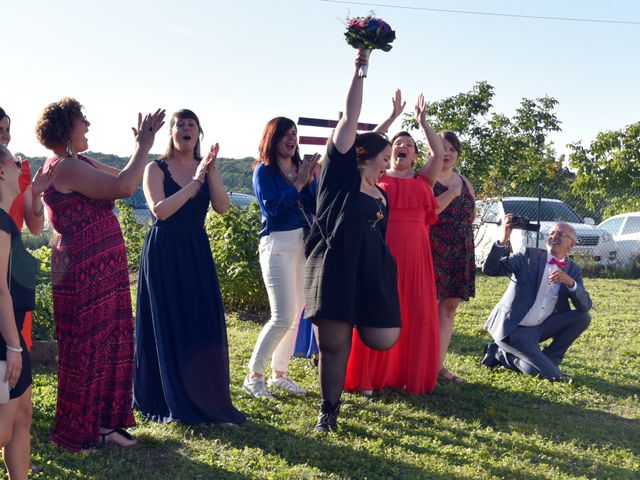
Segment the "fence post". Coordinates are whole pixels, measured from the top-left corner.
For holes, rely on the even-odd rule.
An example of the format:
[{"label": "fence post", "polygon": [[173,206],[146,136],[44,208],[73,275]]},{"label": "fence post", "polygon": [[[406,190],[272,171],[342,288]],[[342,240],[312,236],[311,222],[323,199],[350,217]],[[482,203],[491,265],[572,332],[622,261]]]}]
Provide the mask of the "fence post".
[{"label": "fence post", "polygon": [[542,187],[542,183],[540,182],[538,186],[538,195],[537,216],[537,221],[538,229],[536,233],[536,248],[539,248],[540,232],[540,225],[541,207]]}]

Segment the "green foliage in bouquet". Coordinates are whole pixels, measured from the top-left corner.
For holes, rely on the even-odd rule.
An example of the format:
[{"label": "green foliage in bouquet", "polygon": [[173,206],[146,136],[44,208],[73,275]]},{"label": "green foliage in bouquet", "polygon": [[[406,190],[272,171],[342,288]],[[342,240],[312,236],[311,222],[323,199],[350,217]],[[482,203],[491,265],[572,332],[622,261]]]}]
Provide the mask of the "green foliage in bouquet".
[{"label": "green foliage in bouquet", "polygon": [[344,35],[348,44],[355,48],[359,48],[378,49],[386,52],[390,51],[392,47],[391,43],[395,40],[396,36],[395,31],[384,20],[375,17],[372,11],[369,16],[350,18],[347,25],[347,30]]}]

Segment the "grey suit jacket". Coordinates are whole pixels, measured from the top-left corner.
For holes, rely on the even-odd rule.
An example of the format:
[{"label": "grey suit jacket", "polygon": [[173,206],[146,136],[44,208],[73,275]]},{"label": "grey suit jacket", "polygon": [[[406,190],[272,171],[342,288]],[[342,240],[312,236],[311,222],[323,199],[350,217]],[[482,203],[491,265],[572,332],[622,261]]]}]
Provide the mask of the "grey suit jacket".
[{"label": "grey suit jacket", "polygon": [[[534,248],[528,248],[524,251],[505,257],[505,248],[495,243],[492,248],[483,266],[483,272],[490,276],[511,276],[511,281],[501,300],[493,309],[484,326],[495,340],[503,340],[516,328],[533,305],[537,295],[547,262],[547,251]],[[592,302],[588,292],[584,288],[581,269],[575,262],[569,260],[563,270],[576,281],[577,289],[571,293],[566,285],[560,285],[557,303],[553,313],[558,313],[570,311],[569,298],[576,309],[583,312],[590,310],[592,306]]]}]

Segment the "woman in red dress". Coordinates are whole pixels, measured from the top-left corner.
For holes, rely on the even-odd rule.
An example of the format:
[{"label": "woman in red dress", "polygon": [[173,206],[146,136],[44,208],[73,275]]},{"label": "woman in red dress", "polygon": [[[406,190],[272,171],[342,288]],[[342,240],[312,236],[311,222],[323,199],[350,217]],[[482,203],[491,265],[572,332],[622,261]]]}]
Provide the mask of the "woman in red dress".
[{"label": "woman in red dress", "polygon": [[[430,393],[437,382],[439,346],[439,329],[435,277],[429,239],[429,226],[437,221],[437,203],[431,189],[440,172],[443,156],[442,143],[435,132],[426,122],[426,102],[421,94],[415,107],[416,117],[427,138],[432,154],[418,176],[414,171],[417,150],[415,142],[407,132],[400,132],[393,137],[391,163],[390,167],[378,183],[388,196],[389,208],[389,221],[386,236],[387,243],[397,265],[402,327],[398,341],[391,349],[379,352],[366,347],[357,335],[353,335],[352,348],[347,369],[345,389],[367,394],[388,387],[415,394]],[[404,105],[399,89],[393,101],[393,112],[389,119],[377,127],[377,131],[384,133],[402,111]]]},{"label": "woman in red dress", "polygon": [[129,162],[121,171],[79,154],[88,148],[86,136],[90,124],[82,113],[82,107],[75,99],[66,98],[47,106],[40,116],[36,128],[38,140],[56,154],[45,162],[44,173],[53,170],[53,184],[43,193],[50,221],[55,233],[51,265],[54,315],[57,333],[59,354],[58,369],[58,394],[55,424],[50,441],[72,451],[85,451],[98,442],[111,442],[124,447],[137,443],[125,428],[135,425],[132,409],[132,387],[134,347],[132,310],[125,245],[118,221],[113,212],[114,200],[132,195],[142,178],[148,154],[158,130],[163,125],[164,111],[138,118],[138,127],[134,131],[137,149]]},{"label": "woman in red dress", "polygon": [[[9,214],[16,224],[19,231],[21,231],[25,221],[30,233],[36,235],[42,232],[44,224],[44,208],[39,194],[33,195],[33,191],[31,187],[31,170],[28,160],[22,158],[21,165],[21,175],[19,181],[20,192],[13,202],[10,209]],[[0,144],[7,146],[11,139],[10,131],[11,119],[0,106]],[[32,312],[26,311],[23,327],[21,332],[29,351],[31,349],[32,341]]]}]

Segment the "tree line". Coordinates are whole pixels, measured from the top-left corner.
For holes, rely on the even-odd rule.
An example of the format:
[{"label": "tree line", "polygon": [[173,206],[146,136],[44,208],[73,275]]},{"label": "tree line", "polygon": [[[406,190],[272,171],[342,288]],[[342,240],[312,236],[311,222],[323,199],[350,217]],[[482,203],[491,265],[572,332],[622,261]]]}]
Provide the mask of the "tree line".
[{"label": "tree line", "polygon": [[[433,102],[428,109],[429,122],[438,130],[451,130],[458,135],[464,146],[459,169],[474,185],[479,198],[497,197],[515,195],[519,192],[537,192],[539,184],[544,186],[544,196],[563,200],[584,216],[590,216],[599,221],[613,214],[640,210],[640,121],[616,131],[600,132],[588,146],[579,142],[568,145],[568,156],[558,154],[549,138],[550,134],[561,130],[561,123],[554,110],[559,101],[549,96],[533,99],[523,98],[512,117],[494,111],[491,101],[495,95],[494,88],[486,82],[477,82],[470,91]],[[241,193],[252,193],[252,157],[239,159],[219,158],[218,163],[226,190]],[[129,158],[97,152],[87,152],[87,155],[108,165],[122,168]],[[418,126],[411,114],[404,114],[403,128],[416,131]],[[33,172],[44,162],[45,157],[35,157],[31,159]],[[424,160],[424,145],[419,142],[419,146]]]}]

